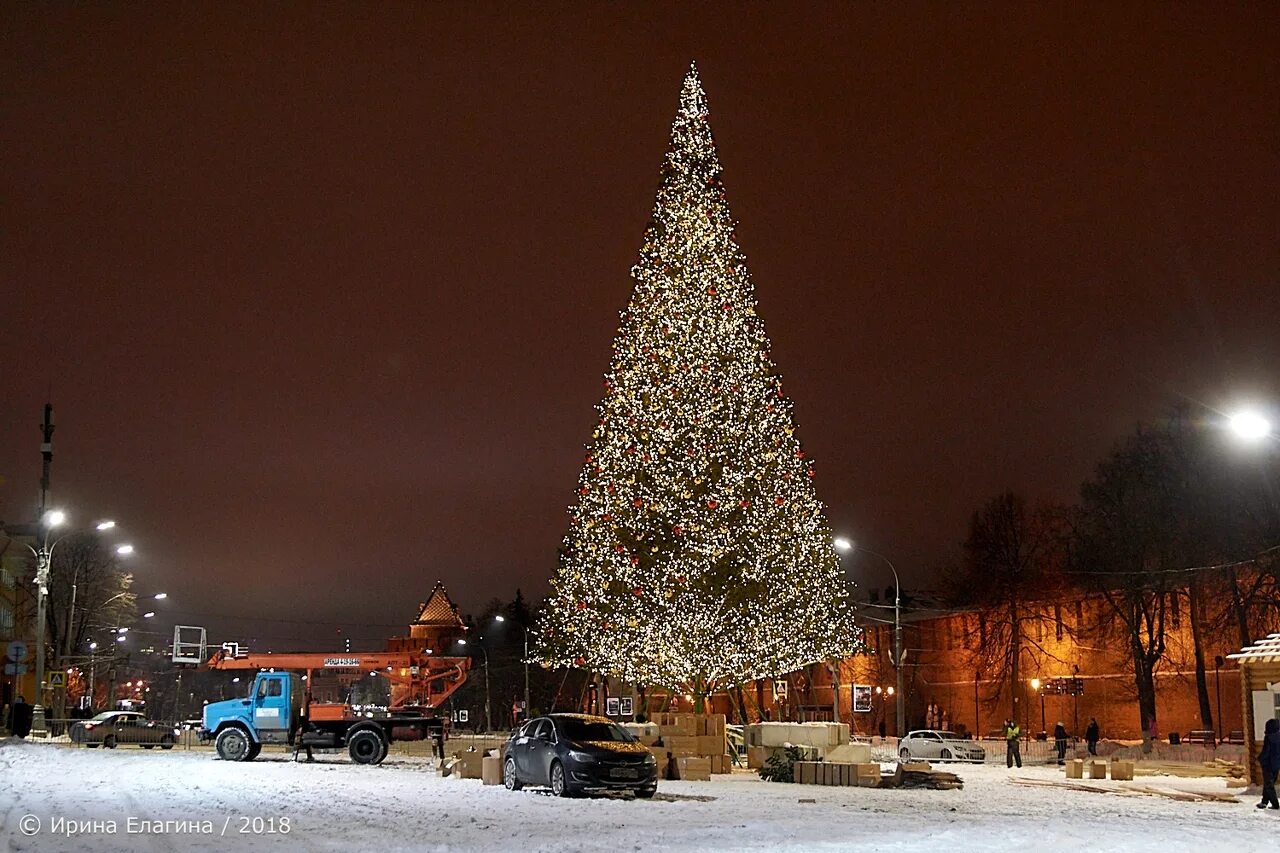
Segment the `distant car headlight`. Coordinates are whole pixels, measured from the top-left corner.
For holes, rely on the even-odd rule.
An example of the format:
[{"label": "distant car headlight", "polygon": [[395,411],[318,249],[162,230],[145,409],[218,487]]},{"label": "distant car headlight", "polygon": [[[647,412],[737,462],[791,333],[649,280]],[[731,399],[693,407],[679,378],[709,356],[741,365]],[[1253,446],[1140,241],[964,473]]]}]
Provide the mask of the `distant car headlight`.
[{"label": "distant car headlight", "polygon": [[595,763],[597,759],[591,754],[575,750],[572,750],[568,752],[569,758],[580,763]]}]

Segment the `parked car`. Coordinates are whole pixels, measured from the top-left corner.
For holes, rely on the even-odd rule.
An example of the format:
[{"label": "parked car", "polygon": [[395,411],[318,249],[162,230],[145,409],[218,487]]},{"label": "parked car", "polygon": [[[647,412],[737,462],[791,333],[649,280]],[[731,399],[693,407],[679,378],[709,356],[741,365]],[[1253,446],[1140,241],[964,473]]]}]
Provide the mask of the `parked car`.
[{"label": "parked car", "polygon": [[172,749],[178,738],[179,730],[169,724],[147,720],[142,713],[134,711],[106,711],[88,720],[77,722],[70,727],[69,736],[72,742],[94,748],[100,745],[108,749],[125,744],[137,744],[148,750],[158,745],[163,749]]},{"label": "parked car", "polygon": [[908,733],[899,744],[899,756],[904,761],[922,759],[922,760],[961,761],[980,763],[985,762],[985,749],[974,741],[962,737],[954,732],[933,730],[917,730]]},{"label": "parked car", "polygon": [[618,790],[630,790],[642,798],[652,797],[657,789],[657,762],[651,752],[622,727],[605,717],[575,714],[553,714],[530,720],[513,733],[507,743],[503,772],[504,784],[508,790],[519,790],[526,785],[549,787],[554,795],[563,796]]}]

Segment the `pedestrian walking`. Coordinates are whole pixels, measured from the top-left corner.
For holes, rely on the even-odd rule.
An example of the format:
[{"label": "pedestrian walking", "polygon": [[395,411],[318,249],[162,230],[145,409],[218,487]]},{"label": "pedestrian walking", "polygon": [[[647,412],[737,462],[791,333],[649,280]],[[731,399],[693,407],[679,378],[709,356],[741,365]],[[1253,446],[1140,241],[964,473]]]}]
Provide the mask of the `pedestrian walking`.
[{"label": "pedestrian walking", "polygon": [[1062,722],[1058,721],[1055,727],[1054,733],[1055,745],[1057,753],[1057,764],[1062,766],[1065,762],[1065,756],[1068,742],[1067,733]]},{"label": "pedestrian walking", "polygon": [[1262,783],[1262,799],[1257,808],[1265,808],[1280,809],[1280,803],[1277,799],[1277,775],[1280,770],[1280,720],[1272,718],[1266,722],[1262,748],[1258,758],[1261,767]]},{"label": "pedestrian walking", "polygon": [[30,733],[33,721],[33,707],[26,703],[23,695],[18,695],[15,700],[10,710],[9,719],[9,727],[12,735],[21,738],[27,737]]},{"label": "pedestrian walking", "polygon": [[1096,718],[1091,718],[1090,722],[1086,730],[1085,738],[1087,743],[1088,751],[1090,755],[1097,756],[1097,745],[1100,738],[1100,730]]},{"label": "pedestrian walking", "polygon": [[1020,769],[1022,765],[1019,740],[1021,733],[1020,727],[1013,720],[1006,720],[1004,731],[1006,742],[1006,757],[1007,767],[1012,768],[1016,761],[1016,766]]}]

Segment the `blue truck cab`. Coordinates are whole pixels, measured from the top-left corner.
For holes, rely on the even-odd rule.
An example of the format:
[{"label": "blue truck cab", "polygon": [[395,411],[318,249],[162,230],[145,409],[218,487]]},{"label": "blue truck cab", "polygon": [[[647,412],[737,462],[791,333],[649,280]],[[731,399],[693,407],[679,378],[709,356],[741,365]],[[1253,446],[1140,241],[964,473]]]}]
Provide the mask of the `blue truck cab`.
[{"label": "blue truck cab", "polygon": [[258,673],[246,698],[209,703],[204,707],[202,728],[200,734],[201,740],[213,740],[219,756],[226,760],[242,761],[254,759],[266,743],[291,744],[299,734],[304,720],[303,708],[304,690],[301,678],[296,673],[267,671]]}]

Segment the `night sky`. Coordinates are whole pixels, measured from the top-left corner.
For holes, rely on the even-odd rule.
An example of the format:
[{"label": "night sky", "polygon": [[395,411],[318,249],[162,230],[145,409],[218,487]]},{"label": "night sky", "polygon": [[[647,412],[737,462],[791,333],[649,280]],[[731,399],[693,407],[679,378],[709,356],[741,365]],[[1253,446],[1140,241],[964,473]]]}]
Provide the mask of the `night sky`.
[{"label": "night sky", "polygon": [[[82,522],[114,516],[136,548],[137,589],[171,594],[161,629],[179,621],[264,647],[336,646],[340,627],[368,647],[406,623],[439,577],[467,611],[517,587],[540,596],[554,567],[617,322],[653,199],[682,75],[695,58],[706,86],[731,205],[778,362],[834,528],[891,557],[918,584],[956,555],[972,510],[1006,487],[1035,499],[1069,500],[1116,439],[1180,398],[1214,409],[1280,399],[1280,12],[1278,4],[1037,6],[644,4],[221,4],[132,7],[4,3],[0,177],[0,519],[29,521],[39,476],[38,422],[47,397],[57,410],[54,500]],[[863,585],[884,585],[885,571],[870,561],[853,566]]]}]

